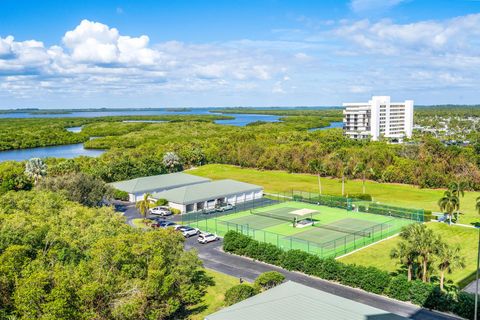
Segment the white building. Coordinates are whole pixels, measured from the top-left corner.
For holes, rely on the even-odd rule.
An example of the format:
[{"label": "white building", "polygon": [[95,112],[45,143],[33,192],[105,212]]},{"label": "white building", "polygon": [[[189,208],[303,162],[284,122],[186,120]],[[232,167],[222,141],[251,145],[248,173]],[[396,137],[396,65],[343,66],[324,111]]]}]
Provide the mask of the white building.
[{"label": "white building", "polygon": [[177,209],[182,213],[197,211],[214,208],[217,206],[228,204],[236,205],[244,202],[261,199],[263,196],[263,188],[259,186],[229,179],[225,179],[203,183],[187,185],[182,187],[176,188],[152,194],[152,198],[156,200],[161,199],[167,199],[170,207]]},{"label": "white building", "polygon": [[411,138],[413,127],[413,112],[414,104],[413,100],[407,100],[403,102],[391,102],[389,96],[373,96],[371,100],[366,103],[344,103],[343,119],[345,135],[357,139],[370,139],[377,142],[381,136],[392,141],[402,142],[404,137]]},{"label": "white building", "polygon": [[188,174],[181,172],[166,174],[144,177],[111,183],[110,185],[116,189],[127,192],[129,195],[129,202],[136,202],[142,200],[145,194],[147,193],[151,194],[185,186],[203,183],[207,183],[211,181],[210,179]]}]

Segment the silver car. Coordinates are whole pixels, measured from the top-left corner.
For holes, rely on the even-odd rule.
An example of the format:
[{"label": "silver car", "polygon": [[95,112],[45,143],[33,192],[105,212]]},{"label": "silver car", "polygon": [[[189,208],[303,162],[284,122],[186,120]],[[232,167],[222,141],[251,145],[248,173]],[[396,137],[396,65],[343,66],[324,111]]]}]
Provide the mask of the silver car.
[{"label": "silver car", "polygon": [[189,238],[189,237],[197,235],[200,233],[199,229],[186,226],[180,226],[175,229],[181,232],[185,238]]},{"label": "silver car", "polygon": [[202,244],[207,244],[205,243],[213,242],[219,240],[218,236],[214,234],[210,233],[201,233],[198,237],[198,242]]}]

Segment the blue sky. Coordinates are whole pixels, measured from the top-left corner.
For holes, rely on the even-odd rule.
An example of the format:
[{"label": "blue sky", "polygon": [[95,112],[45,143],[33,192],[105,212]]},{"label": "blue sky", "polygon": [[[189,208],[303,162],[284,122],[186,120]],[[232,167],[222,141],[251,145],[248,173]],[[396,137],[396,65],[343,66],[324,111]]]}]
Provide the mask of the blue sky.
[{"label": "blue sky", "polygon": [[470,0],[430,1],[406,0],[287,1],[31,1],[0,0],[0,108],[35,107],[49,108],[70,107],[128,107],[207,106],[338,105],[343,102],[367,100],[371,95],[391,95],[394,100],[414,99],[418,104],[479,103],[480,63],[480,1]]}]

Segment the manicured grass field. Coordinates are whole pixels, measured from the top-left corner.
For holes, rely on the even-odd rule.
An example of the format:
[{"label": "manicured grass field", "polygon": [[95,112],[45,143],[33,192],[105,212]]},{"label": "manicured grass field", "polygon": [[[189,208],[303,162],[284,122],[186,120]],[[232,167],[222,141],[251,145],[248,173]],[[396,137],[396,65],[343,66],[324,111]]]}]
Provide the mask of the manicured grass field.
[{"label": "manicured grass field", "polygon": [[[188,224],[204,231],[213,232],[222,237],[230,230],[240,231],[259,241],[271,243],[285,250],[298,249],[324,257],[335,257],[370,244],[399,232],[403,226],[410,224],[413,221],[388,216],[348,211],[344,209],[322,206],[301,202],[289,201],[255,209],[255,215],[250,211],[234,213],[216,218],[208,215],[203,219],[190,221]],[[294,216],[300,221],[308,218],[314,221],[314,225],[301,228],[293,228]]]},{"label": "manicured grass field", "polygon": [[[453,245],[456,244],[460,245],[462,254],[465,256],[467,268],[460,270],[456,270],[451,274],[446,274],[446,279],[461,287],[465,286],[469,283],[474,280],[476,267],[476,259],[478,239],[478,231],[475,229],[456,226],[452,226],[442,223],[435,223],[433,222],[426,225],[437,233],[441,235],[442,239]],[[369,266],[374,266],[386,271],[393,272],[399,269],[400,265],[398,265],[396,260],[390,259],[389,255],[391,251],[400,241],[400,237],[396,237],[375,244],[371,246],[358,251],[340,259],[341,262]]]},{"label": "manicured grass field", "polygon": [[203,301],[196,305],[189,308],[189,315],[186,319],[195,320],[202,320],[208,315],[217,311],[223,307],[224,303],[224,294],[227,290],[235,285],[239,284],[239,279],[237,278],[208,269],[205,269],[207,276],[212,277],[213,282],[212,286],[208,287],[206,294],[203,299]]},{"label": "manicured grass field", "polygon": [[[207,165],[188,171],[189,173],[214,179],[223,179],[228,178],[260,185],[264,187],[266,192],[288,192],[292,190],[297,190],[313,192],[318,192],[318,186],[317,177],[313,175],[303,174],[293,174],[282,171],[266,171],[238,167],[229,165],[214,164]],[[388,204],[414,208],[421,208],[438,212],[437,200],[442,196],[444,190],[434,189],[422,189],[416,186],[399,184],[380,183],[371,181],[366,181],[366,192],[372,195],[375,201],[379,201]],[[480,192],[466,192],[465,195],[461,200],[461,210],[464,214],[460,216],[459,223],[466,224],[471,224],[476,222],[480,222],[480,218],[475,209],[475,201],[476,197],[480,196]],[[322,182],[324,194],[335,195],[341,195],[341,184],[340,179],[322,178]],[[346,182],[346,193],[362,193],[362,181],[355,180]]]}]

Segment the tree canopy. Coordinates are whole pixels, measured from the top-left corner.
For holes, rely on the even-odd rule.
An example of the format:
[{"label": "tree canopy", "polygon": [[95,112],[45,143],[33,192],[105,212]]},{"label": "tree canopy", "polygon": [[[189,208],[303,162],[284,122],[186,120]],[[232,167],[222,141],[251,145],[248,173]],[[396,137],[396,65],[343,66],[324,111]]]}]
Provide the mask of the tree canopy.
[{"label": "tree canopy", "polygon": [[0,318],[14,316],[20,319],[164,319],[175,315],[187,306],[199,302],[208,282],[202,270],[200,261],[194,251],[184,251],[183,238],[180,234],[169,230],[142,232],[126,225],[123,218],[109,208],[88,208],[67,200],[64,195],[41,191],[21,192],[9,192],[0,198]]}]

